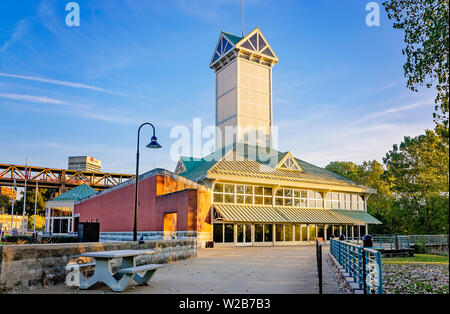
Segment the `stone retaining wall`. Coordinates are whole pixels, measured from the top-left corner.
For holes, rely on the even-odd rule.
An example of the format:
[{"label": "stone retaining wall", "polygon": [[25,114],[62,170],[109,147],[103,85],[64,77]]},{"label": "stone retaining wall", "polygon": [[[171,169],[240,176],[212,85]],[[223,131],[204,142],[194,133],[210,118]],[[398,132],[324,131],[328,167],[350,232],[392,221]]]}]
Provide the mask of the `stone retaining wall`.
[{"label": "stone retaining wall", "polygon": [[[195,238],[198,234],[194,231],[180,231],[174,232],[152,231],[146,232],[138,232],[138,240],[143,237],[144,241],[154,240],[175,239],[184,239]],[[130,241],[134,240],[133,239],[133,232],[100,232],[100,242]]]},{"label": "stone retaining wall", "polygon": [[[136,249],[142,250],[147,249],[154,249],[156,254],[138,257],[137,264],[152,263],[160,264],[178,260],[185,259],[197,256],[197,245],[195,237],[187,239],[165,240],[160,240],[146,241],[142,244],[130,241],[94,243],[54,244],[30,245],[10,245],[0,246],[0,293],[4,293],[27,290],[35,288],[39,288],[48,285],[55,285],[64,283],[67,274],[65,267],[69,262],[78,260],[81,254],[87,252],[119,250]],[[84,261],[90,262],[89,258]]]}]

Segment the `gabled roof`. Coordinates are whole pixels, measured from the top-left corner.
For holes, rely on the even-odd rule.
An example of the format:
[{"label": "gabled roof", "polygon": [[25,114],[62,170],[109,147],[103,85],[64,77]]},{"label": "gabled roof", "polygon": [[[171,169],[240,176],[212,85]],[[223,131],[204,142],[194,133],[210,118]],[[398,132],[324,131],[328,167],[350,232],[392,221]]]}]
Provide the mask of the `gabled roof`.
[{"label": "gabled roof", "polygon": [[83,184],[69,191],[64,193],[53,199],[53,201],[79,201],[85,198],[89,197],[98,193],[98,191],[89,186],[85,184]]},{"label": "gabled roof", "polygon": [[282,159],[278,164],[276,168],[279,169],[283,170],[296,171],[302,171],[302,169],[300,165],[299,165],[297,161],[289,151]]},{"label": "gabled roof", "polygon": [[214,64],[219,60],[230,53],[236,46],[236,44],[243,38],[233,35],[223,32],[222,31],[218,41],[214,52],[210,62],[210,68]]},{"label": "gabled roof", "polygon": [[302,171],[288,171],[281,169],[277,169],[277,166],[290,152],[280,152],[273,149],[265,149],[263,154],[254,155],[259,149],[254,146],[240,144],[236,145],[213,153],[199,160],[193,161],[189,161],[189,157],[185,159],[184,164],[190,169],[180,174],[180,175],[190,180],[197,182],[207,178],[211,179],[215,179],[219,178],[239,181],[254,182],[264,182],[268,184],[276,184],[289,186],[306,185],[312,185],[331,186],[335,189],[342,190],[350,190],[363,193],[375,193],[375,190],[371,188],[327,170],[313,165],[302,160],[294,158],[297,163],[300,167]]},{"label": "gabled roof", "polygon": [[245,50],[251,53],[255,53],[270,59],[274,61],[274,62],[278,62],[278,58],[275,53],[270,46],[262,33],[259,29],[260,28],[256,28],[246,36],[242,38],[240,42],[236,44],[237,48]]},{"label": "gabled roof", "polygon": [[232,51],[237,51],[242,50],[249,54],[257,55],[266,60],[273,63],[278,62],[278,58],[270,46],[259,28],[255,28],[254,30],[244,37],[234,35],[222,31],[220,35],[210,62],[210,67],[213,68],[213,65],[226,56],[229,58],[233,55]]}]

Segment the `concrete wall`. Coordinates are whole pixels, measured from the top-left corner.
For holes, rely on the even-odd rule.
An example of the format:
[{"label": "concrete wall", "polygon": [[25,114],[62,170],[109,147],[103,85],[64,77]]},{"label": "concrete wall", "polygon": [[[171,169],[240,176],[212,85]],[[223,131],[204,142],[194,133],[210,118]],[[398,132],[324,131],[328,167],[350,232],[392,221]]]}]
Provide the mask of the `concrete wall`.
[{"label": "concrete wall", "polygon": [[[138,265],[146,263],[162,263],[195,257],[197,254],[197,245],[195,237],[187,239],[146,241],[143,245],[136,242],[77,243],[73,244],[24,245],[14,245],[0,246],[0,293],[19,291],[42,287],[46,285],[63,284],[67,273],[65,270],[65,265],[72,261],[76,261],[82,253],[87,252],[119,250],[134,249],[153,249],[157,252],[153,255],[139,257],[137,261]],[[83,259],[88,263],[91,259]]]}]

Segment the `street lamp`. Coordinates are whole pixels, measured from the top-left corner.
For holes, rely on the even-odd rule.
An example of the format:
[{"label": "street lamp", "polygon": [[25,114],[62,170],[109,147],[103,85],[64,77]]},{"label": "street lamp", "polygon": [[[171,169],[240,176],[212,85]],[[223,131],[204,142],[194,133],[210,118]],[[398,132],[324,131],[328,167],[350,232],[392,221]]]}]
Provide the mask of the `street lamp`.
[{"label": "street lamp", "polygon": [[135,181],[136,179],[135,202],[134,224],[133,233],[133,241],[137,241],[137,226],[138,204],[138,197],[139,175],[139,146],[140,134],[141,128],[145,125],[150,125],[153,129],[153,135],[151,139],[151,142],[146,146],[147,148],[158,149],[162,147],[157,141],[157,139],[155,135],[155,127],[150,123],[144,123],[139,127],[138,132],[137,145],[136,166],[136,176]]}]

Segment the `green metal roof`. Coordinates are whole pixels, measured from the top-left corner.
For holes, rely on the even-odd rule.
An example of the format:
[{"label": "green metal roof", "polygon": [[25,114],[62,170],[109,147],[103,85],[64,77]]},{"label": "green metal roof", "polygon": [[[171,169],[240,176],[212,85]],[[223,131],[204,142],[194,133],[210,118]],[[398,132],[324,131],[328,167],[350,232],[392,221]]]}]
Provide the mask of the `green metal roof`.
[{"label": "green metal roof", "polygon": [[286,218],[277,211],[275,207],[269,206],[238,205],[215,204],[214,208],[221,214],[225,221],[236,222],[253,222],[276,223],[281,223],[286,222]]},{"label": "green metal roof", "polygon": [[373,224],[380,224],[382,223],[364,211],[338,210],[330,210],[314,208],[315,209],[305,208],[296,208],[277,206],[268,206],[228,204],[214,204],[214,208],[218,211],[225,221],[234,222],[248,222],[271,223],[297,223],[320,224],[350,224],[354,225]]},{"label": "green metal roof", "polygon": [[365,211],[361,210],[329,210],[332,214],[336,216],[339,220],[346,220],[344,219],[350,220],[351,223],[360,224],[383,224],[379,220],[369,214]]},{"label": "green metal roof", "polygon": [[91,196],[98,193],[98,191],[89,186],[85,184],[83,184],[65,193],[64,193],[53,199],[53,201],[79,201],[83,199]]},{"label": "green metal roof", "polygon": [[[274,178],[284,181],[312,182],[314,183],[327,182],[334,185],[339,185],[364,188],[375,194],[376,191],[359,183],[322,168],[318,167],[299,159],[295,158],[302,169],[302,172],[296,172],[279,170],[269,171],[265,172],[261,170],[261,165],[268,170],[274,169],[277,164],[286,156],[287,152],[280,152],[276,150],[267,148],[266,153],[265,160],[259,160],[261,155],[255,146],[235,144],[226,148],[223,148],[201,159],[195,159],[187,157],[181,157],[186,168],[186,171],[178,174],[194,182],[198,182],[205,178],[209,170],[214,167],[211,171],[224,174],[241,174],[244,176],[248,175],[269,178]],[[234,157],[229,159],[223,157],[231,150],[233,150]],[[256,161],[254,157],[249,158],[249,154],[253,154],[257,151]],[[239,159],[238,155],[243,158]]]},{"label": "green metal roof", "polygon": [[227,38],[229,40],[235,45],[240,41],[244,38],[242,37],[241,37],[234,35],[224,32],[222,32]]}]

